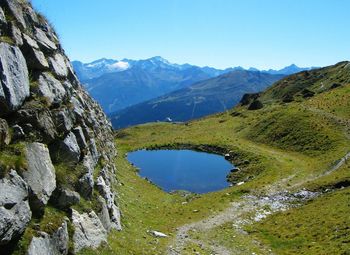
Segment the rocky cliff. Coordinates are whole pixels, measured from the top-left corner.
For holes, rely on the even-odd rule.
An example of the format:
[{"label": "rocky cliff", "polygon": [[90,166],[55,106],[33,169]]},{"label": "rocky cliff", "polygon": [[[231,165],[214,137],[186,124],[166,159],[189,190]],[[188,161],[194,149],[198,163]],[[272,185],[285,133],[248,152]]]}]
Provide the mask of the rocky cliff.
[{"label": "rocky cliff", "polygon": [[0,0],[0,7],[0,226],[0,254],[62,254],[73,253],[87,247],[94,248],[106,241],[107,233],[113,229],[120,230],[120,214],[115,199],[114,186],[116,185],[114,159],[116,153],[111,125],[100,107],[81,87],[52,27],[43,16],[35,12],[26,0]]}]

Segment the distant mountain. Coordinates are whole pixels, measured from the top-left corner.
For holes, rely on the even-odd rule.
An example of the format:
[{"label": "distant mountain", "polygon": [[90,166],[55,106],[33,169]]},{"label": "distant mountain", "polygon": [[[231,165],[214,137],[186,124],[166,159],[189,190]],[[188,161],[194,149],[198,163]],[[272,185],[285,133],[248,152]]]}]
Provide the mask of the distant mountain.
[{"label": "distant mountain", "polygon": [[[105,58],[88,63],[83,63],[79,61],[73,61],[73,65],[78,77],[92,96],[101,104],[106,113],[111,113],[142,102],[161,96],[165,94],[188,86],[200,81],[219,76],[232,71],[241,71],[246,70],[241,66],[224,69],[218,69],[211,67],[200,67],[188,64],[174,64],[159,56],[144,60],[133,60],[129,59],[115,60]],[[305,70],[309,70],[311,68],[300,68],[295,65],[291,65],[280,70],[266,70],[261,72],[272,74],[289,74]],[[260,71],[255,68],[249,68],[248,71]]]},{"label": "distant mountain", "polygon": [[109,59],[104,58],[87,64],[85,64],[79,61],[72,61],[73,67],[78,77],[81,81],[84,81],[90,79],[95,78],[108,73],[118,72],[126,70],[130,67],[129,63],[125,61],[121,61]]},{"label": "distant mountain", "polygon": [[245,93],[251,93],[261,91],[274,83],[284,77],[284,75],[278,74],[270,74],[261,72],[241,70],[237,70],[194,84],[186,88],[175,91],[158,98],[132,106],[110,115],[114,128],[121,128],[142,123],[160,121],[185,121],[197,118],[211,114],[224,111],[236,105]]},{"label": "distant mountain", "polygon": [[[274,69],[265,70],[261,71],[263,72],[271,74],[281,74],[288,75],[296,73],[303,71],[306,71],[311,70],[317,68],[315,67],[311,67],[301,68],[297,66],[294,64],[291,65],[286,67],[279,70],[272,70]],[[256,68],[255,70],[257,70]]]},{"label": "distant mountain", "polygon": [[84,84],[89,93],[99,102],[107,114],[127,107],[165,94],[169,92],[189,86],[196,82],[210,78],[210,76],[197,67],[193,67],[182,69],[174,68],[155,64],[150,61],[148,62],[137,63],[140,65],[134,65],[133,67],[121,72],[108,73],[96,78],[85,80]]}]

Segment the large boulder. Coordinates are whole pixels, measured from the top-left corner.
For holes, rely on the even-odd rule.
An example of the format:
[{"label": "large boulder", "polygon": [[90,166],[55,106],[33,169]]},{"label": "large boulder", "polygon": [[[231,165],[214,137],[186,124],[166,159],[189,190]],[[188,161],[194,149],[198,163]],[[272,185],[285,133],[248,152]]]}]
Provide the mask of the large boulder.
[{"label": "large boulder", "polygon": [[38,143],[31,143],[26,145],[26,157],[28,164],[28,170],[23,172],[23,177],[28,184],[31,192],[30,197],[30,202],[32,209],[40,213],[42,212],[56,186],[56,179],[55,170],[51,160],[48,148],[44,144]]},{"label": "large boulder", "polygon": [[12,46],[6,43],[0,43],[0,84],[1,82],[0,91],[0,116],[1,116],[18,109],[29,95],[29,84],[28,71],[25,59],[19,48],[15,46]]},{"label": "large boulder", "polygon": [[96,248],[100,246],[102,242],[107,242],[107,232],[103,226],[99,218],[93,210],[89,213],[85,213],[81,214],[73,209],[72,212],[72,222],[75,229],[73,239],[75,252],[79,252],[82,248]]},{"label": "large boulder", "polygon": [[29,205],[28,200],[28,187],[24,180],[12,169],[6,178],[0,179],[0,246],[9,242],[13,239],[17,237],[23,232],[30,220],[32,215]]}]

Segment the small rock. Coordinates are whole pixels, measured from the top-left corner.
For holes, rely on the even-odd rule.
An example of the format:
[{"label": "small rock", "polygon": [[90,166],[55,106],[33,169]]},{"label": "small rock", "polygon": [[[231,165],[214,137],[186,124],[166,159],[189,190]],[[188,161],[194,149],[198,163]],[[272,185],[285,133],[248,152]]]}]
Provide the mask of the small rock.
[{"label": "small rock", "polygon": [[25,134],[21,126],[17,125],[13,125],[15,126],[12,126],[13,134],[13,140],[19,140],[24,138],[25,136]]},{"label": "small rock", "polygon": [[151,234],[155,237],[159,238],[163,238],[168,237],[167,235],[161,232],[157,231],[150,231]]},{"label": "small rock", "polygon": [[8,145],[10,143],[11,139],[9,128],[6,120],[0,118],[0,147],[1,149],[4,145]]}]

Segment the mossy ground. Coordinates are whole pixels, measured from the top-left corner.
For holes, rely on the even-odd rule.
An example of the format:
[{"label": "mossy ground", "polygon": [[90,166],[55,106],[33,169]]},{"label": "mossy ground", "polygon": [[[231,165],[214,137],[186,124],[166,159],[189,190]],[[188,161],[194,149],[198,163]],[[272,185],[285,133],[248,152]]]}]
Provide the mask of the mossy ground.
[{"label": "mossy ground", "polygon": [[[321,93],[309,100],[287,104],[266,104],[262,110],[250,111],[237,107],[231,111],[183,124],[156,123],[143,125],[121,130],[116,133],[119,155],[117,161],[118,177],[120,185],[117,187],[123,219],[123,231],[110,234],[109,244],[98,251],[84,251],[83,254],[163,254],[174,236],[178,227],[219,213],[229,206],[232,201],[240,201],[243,194],[260,194],[287,189],[298,190],[305,188],[312,190],[324,191],[326,187],[335,188],[337,183],[350,181],[349,165],[345,166],[328,175],[322,176],[325,172],[350,150],[347,126],[350,109],[350,104],[336,101],[340,96],[348,98],[349,85],[332,90],[331,93]],[[237,232],[230,223],[212,229],[206,233],[192,233],[192,237],[202,240],[210,240],[231,250],[246,252],[269,253],[270,248],[275,254],[341,254],[348,251],[349,229],[343,227],[349,225],[350,206],[349,201],[349,187],[342,190],[329,192],[299,207],[269,216],[264,220],[247,226],[247,233]],[[244,185],[231,187],[221,191],[198,196],[184,197],[179,194],[168,194],[138,176],[136,169],[127,162],[125,154],[129,151],[145,148],[176,147],[182,144],[197,146],[214,146],[243,155],[250,159],[241,166],[244,174],[236,178],[252,177]],[[194,243],[189,243],[183,254],[194,254],[195,250],[201,254],[211,253]],[[148,234],[148,230],[156,230],[168,234],[169,238],[157,239]]]}]

